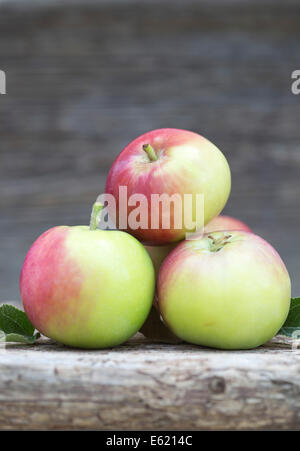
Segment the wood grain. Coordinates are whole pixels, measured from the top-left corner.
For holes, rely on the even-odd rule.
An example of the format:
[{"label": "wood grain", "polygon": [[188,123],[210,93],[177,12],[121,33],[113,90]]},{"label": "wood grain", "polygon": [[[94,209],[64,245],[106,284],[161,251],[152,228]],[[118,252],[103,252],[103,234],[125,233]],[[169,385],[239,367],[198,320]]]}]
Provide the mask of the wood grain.
[{"label": "wood grain", "polygon": [[0,430],[23,429],[89,429],[114,430],[213,430],[300,429],[300,351],[292,351],[290,341],[278,336],[266,345],[252,351],[218,351],[186,344],[168,345],[149,342],[138,335],[119,348],[97,351],[85,351],[67,348],[44,339],[42,344],[30,347],[15,345],[0,345]]}]

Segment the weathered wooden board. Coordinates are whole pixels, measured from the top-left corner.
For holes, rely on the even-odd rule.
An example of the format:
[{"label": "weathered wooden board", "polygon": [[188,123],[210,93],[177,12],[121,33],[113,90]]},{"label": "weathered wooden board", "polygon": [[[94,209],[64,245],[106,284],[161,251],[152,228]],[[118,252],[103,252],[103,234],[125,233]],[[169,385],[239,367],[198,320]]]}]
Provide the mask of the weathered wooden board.
[{"label": "weathered wooden board", "polygon": [[0,345],[0,429],[80,429],[123,430],[195,430],[199,429],[210,430],[300,429],[300,351],[293,350],[288,340],[278,337],[258,349],[247,351],[218,351],[186,344],[168,345],[148,342],[139,334],[126,344],[114,349],[91,351],[70,349],[46,339],[39,345],[28,347],[21,345]]}]

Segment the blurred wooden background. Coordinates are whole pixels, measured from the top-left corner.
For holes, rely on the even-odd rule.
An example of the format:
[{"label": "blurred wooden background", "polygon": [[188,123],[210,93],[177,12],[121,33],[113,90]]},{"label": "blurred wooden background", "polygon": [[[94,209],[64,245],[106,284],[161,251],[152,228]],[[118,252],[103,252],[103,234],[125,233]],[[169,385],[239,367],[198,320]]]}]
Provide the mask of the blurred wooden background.
[{"label": "blurred wooden background", "polygon": [[0,241],[0,300],[18,299],[18,274],[27,250],[34,239],[47,228],[59,224],[88,223],[91,205],[98,194],[103,192],[106,173],[113,160],[127,142],[148,130],[163,127],[175,127],[193,130],[209,138],[224,152],[230,163],[233,179],[232,193],[225,212],[243,220],[275,246],[285,261],[292,277],[294,295],[300,294],[300,209],[300,97],[291,93],[291,71],[300,68],[300,4],[298,0],[204,0],[127,0],[10,1],[0,0],[0,69],[7,73],[7,95],[0,95]]}]

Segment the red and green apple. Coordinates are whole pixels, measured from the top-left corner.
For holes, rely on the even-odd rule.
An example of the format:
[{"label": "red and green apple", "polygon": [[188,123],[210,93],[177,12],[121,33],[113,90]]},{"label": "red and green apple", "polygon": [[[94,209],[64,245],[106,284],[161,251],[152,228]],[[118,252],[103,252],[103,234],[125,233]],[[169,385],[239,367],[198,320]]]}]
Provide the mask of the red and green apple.
[{"label": "red and green apple", "polygon": [[20,292],[26,314],[36,329],[46,336],[67,345],[85,348],[102,348],[114,346],[124,342],[137,332],[146,319],[151,309],[155,286],[155,275],[152,262],[144,246],[131,235],[123,231],[108,231],[96,229],[101,206],[95,203],[90,226],[60,226],[52,228],[40,236],[34,243],[27,254],[22,268],[20,280]]},{"label": "red and green apple", "polygon": [[[157,292],[155,292],[153,303],[153,307],[150,314],[139,332],[143,333],[148,338],[158,340],[175,342],[176,340],[175,336],[166,326],[162,320],[159,310]],[[243,230],[251,233],[251,229],[244,223],[238,219],[229,216],[219,215],[212,219],[206,226],[204,232],[206,233],[215,231],[230,230]],[[164,260],[168,255],[179,243],[175,243],[167,245],[156,246],[144,245],[149,254],[153,263],[157,280],[158,276],[159,270]]]},{"label": "red and green apple", "polygon": [[184,241],[173,250],[164,261],[159,272],[158,285],[158,299],[160,311],[165,322],[175,335],[188,342],[201,345],[225,349],[245,349],[257,347],[272,338],[282,326],[287,316],[290,307],[291,287],[288,271],[276,250],[268,243],[257,235],[243,231],[212,232],[198,239]]},{"label": "red and green apple", "polygon": [[[113,164],[109,172],[106,183],[106,193],[113,195],[116,202],[116,225],[120,229],[120,216],[128,218],[137,205],[121,201],[120,192],[120,187],[126,187],[128,199],[137,194],[144,195],[147,202],[139,205],[140,215],[146,219],[146,225],[134,227],[127,223],[123,227],[141,241],[148,244],[166,244],[179,241],[185,238],[187,232],[194,232],[188,228],[184,218],[184,208],[192,222],[196,223],[197,203],[197,195],[202,195],[204,202],[203,220],[205,225],[218,214],[224,207],[229,196],[231,185],[230,170],[226,159],[221,151],[210,141],[196,133],[184,130],[167,128],[150,131],[139,137],[127,145],[119,155]],[[151,209],[152,195],[179,196],[184,207],[179,213],[173,208],[167,210]],[[170,227],[164,227],[162,217],[169,214]],[[184,195],[190,195],[191,202],[188,207],[184,202]]]}]

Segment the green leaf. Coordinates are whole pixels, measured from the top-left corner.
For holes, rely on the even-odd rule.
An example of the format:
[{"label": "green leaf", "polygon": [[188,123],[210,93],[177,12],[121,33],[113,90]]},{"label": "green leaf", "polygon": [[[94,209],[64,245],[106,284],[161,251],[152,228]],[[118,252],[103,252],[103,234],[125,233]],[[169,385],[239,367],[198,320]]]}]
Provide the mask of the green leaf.
[{"label": "green leaf", "polygon": [[290,309],[286,320],[284,324],[278,333],[284,335],[291,337],[297,338],[297,335],[300,339],[300,297],[296,298],[292,298],[291,301]]},{"label": "green leaf", "polygon": [[6,333],[1,330],[0,331],[0,342],[18,342],[22,343],[31,344],[35,343],[36,340],[40,337],[40,333],[37,333],[32,336],[28,336],[11,333],[9,334],[4,334]]},{"label": "green leaf", "polygon": [[297,298],[292,298],[291,301],[290,309],[286,320],[283,327],[299,327],[300,329],[300,299],[299,297]]},{"label": "green leaf", "polygon": [[300,297],[296,297],[298,298],[293,298],[291,299],[291,303],[290,308],[297,306],[295,305],[300,305]]},{"label": "green leaf", "polygon": [[0,305],[0,342],[17,342],[28,343],[32,344],[40,337],[39,333],[34,334],[35,329],[27,317],[25,312],[21,311],[12,305],[6,304]]},{"label": "green leaf", "polygon": [[300,329],[300,305],[297,305],[289,309],[290,310],[288,316],[284,324],[284,326],[291,327],[299,327]]}]

